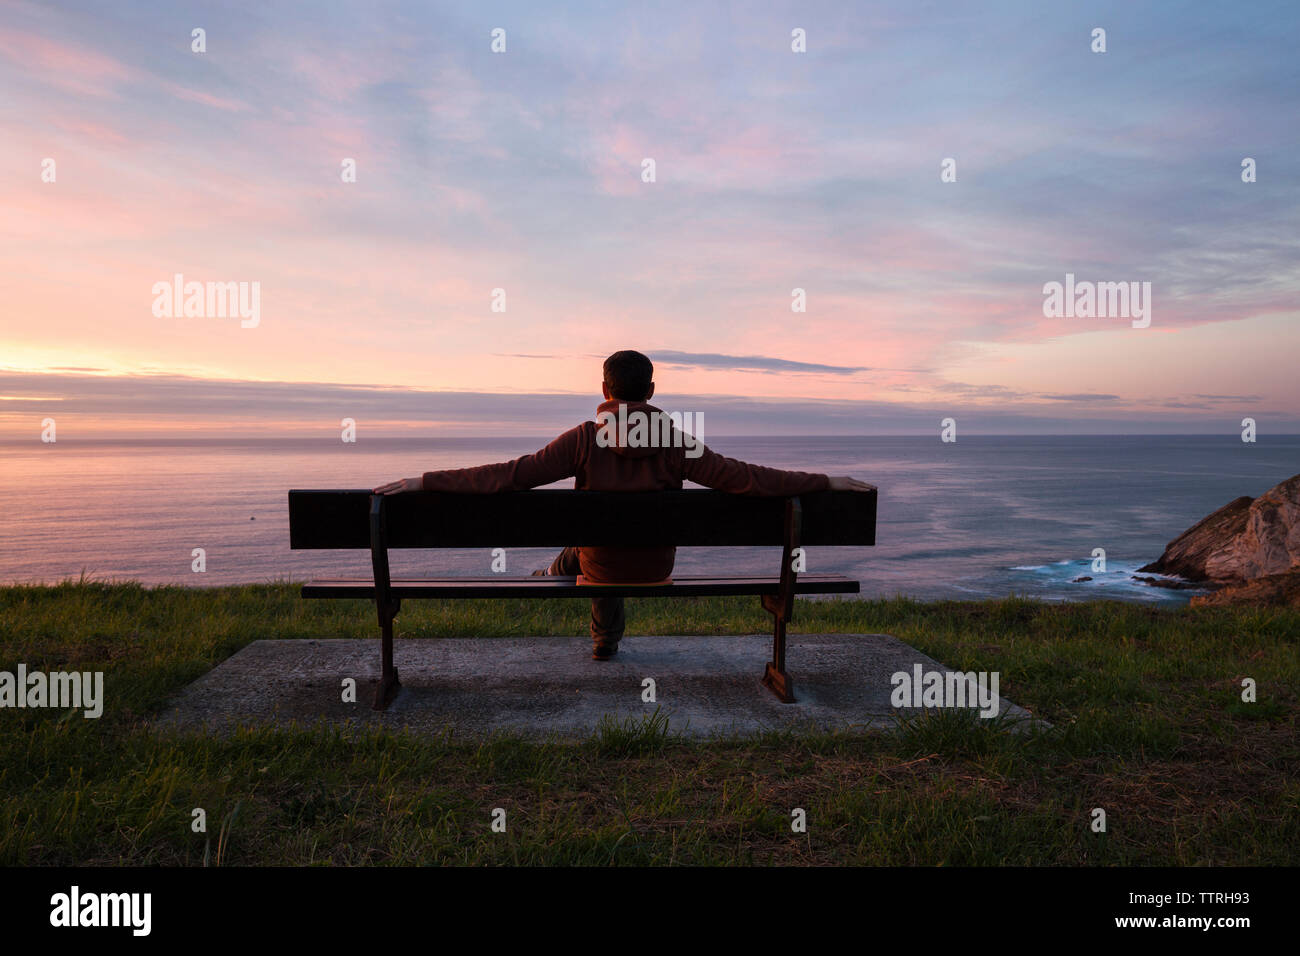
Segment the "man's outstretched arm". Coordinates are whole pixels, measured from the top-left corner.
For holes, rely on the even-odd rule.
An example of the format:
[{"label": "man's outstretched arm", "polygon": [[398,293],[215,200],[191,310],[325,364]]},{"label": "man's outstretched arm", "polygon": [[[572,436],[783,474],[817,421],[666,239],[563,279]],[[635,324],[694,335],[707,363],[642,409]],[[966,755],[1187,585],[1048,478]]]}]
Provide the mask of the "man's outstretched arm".
[{"label": "man's outstretched arm", "polygon": [[786,496],[827,490],[846,491],[875,491],[875,486],[850,477],[832,477],[822,474],[782,470],[748,463],[718,455],[705,446],[699,458],[685,458],[683,477],[703,486],[731,493],[761,496]]},{"label": "man's outstretched arm", "polygon": [[582,426],[577,426],[558,437],[538,452],[511,461],[468,468],[426,472],[420,476],[395,481],[375,488],[375,493],[392,494],[424,490],[468,494],[487,494],[528,489],[574,476],[578,468]]}]

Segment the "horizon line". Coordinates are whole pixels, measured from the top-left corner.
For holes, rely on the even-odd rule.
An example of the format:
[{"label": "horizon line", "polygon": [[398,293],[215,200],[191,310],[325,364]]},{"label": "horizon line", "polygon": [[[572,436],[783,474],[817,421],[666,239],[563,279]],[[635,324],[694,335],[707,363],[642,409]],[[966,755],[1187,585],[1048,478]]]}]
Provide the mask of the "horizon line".
[{"label": "horizon line", "polygon": [[[43,442],[38,438],[0,438],[0,445],[49,444],[83,444],[128,441],[203,442],[208,441],[236,441],[266,443],[286,440],[308,442],[328,440],[321,436],[294,433],[254,436],[222,435],[190,436],[163,433],[155,435],[129,434],[101,437],[60,438],[55,442]],[[1039,433],[968,431],[960,437],[997,437],[1030,439],[1095,437],[1124,438],[1160,437],[1181,438],[1239,437],[1239,432],[1105,432]],[[934,432],[916,432],[887,433],[875,432],[853,433],[797,434],[721,433],[714,438],[775,439],[921,438],[938,438]],[[535,438],[555,433],[548,431],[491,435],[380,434],[368,436],[366,440],[381,440],[504,441]],[[1257,435],[1257,440],[1264,438],[1300,438],[1300,432],[1274,432]],[[338,442],[336,437],[329,443],[358,444],[362,442]],[[327,430],[330,435],[337,435],[337,429]],[[954,445],[959,441],[941,442]]]}]

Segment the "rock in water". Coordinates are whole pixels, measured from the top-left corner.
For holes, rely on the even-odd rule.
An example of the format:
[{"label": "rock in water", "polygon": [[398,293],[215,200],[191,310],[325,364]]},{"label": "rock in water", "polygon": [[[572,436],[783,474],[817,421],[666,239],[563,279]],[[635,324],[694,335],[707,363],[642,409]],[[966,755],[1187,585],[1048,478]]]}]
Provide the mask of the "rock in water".
[{"label": "rock in water", "polygon": [[[1300,475],[1296,475],[1257,498],[1250,508],[1246,529],[1240,540],[1244,559],[1232,569],[1251,580],[1285,572],[1300,568]],[[1219,568],[1211,566],[1211,573],[1219,573]]]},{"label": "rock in water", "polygon": [[1211,584],[1157,578],[1138,575],[1133,575],[1131,579],[1149,586],[1175,590],[1199,590],[1205,587],[1213,587]]},{"label": "rock in water", "polygon": [[1170,542],[1159,559],[1138,571],[1175,575],[1195,581],[1229,585],[1214,595],[1192,599],[1192,604],[1257,603],[1300,603],[1300,475],[1293,476],[1257,498],[1240,497],[1211,514]]},{"label": "rock in water", "polygon": [[1138,571],[1178,575],[1193,580],[1226,583],[1238,583],[1289,571],[1300,566],[1300,474],[1281,483],[1256,499],[1241,497],[1216,511],[1170,542],[1158,561],[1143,567]]},{"label": "rock in water", "polygon": [[1175,575],[1195,581],[1203,581],[1211,579],[1206,567],[1212,558],[1218,559],[1229,550],[1230,545],[1245,530],[1248,513],[1254,499],[1243,495],[1203,519],[1169,543],[1158,560],[1137,569],[1141,572]]}]

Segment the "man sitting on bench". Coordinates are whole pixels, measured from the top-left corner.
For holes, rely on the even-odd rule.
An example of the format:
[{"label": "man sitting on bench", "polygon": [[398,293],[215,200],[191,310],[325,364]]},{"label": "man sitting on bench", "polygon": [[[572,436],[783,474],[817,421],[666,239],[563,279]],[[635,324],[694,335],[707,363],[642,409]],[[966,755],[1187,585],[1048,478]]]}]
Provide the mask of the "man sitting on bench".
[{"label": "man sitting on bench", "polygon": [[[620,427],[620,422],[635,421],[638,411],[646,422],[664,422],[665,413],[648,403],[654,393],[653,366],[648,357],[634,350],[614,352],[604,363],[602,390],[605,401],[598,406],[597,422],[588,421],[568,430],[536,453],[512,461],[469,468],[428,472],[419,477],[397,480],[373,490],[385,494],[419,491],[476,494],[521,491],[575,476],[575,490],[645,492],[681,489],[684,480],[729,493],[781,497],[828,490],[871,491],[873,486],[852,478],[774,469],[723,457],[676,429]],[[669,578],[675,561],[675,546],[643,548],[566,547],[542,574],[582,576],[584,583],[659,583]],[[625,628],[624,602],[621,597],[592,597],[591,626],[594,660],[607,660],[615,654]]]}]

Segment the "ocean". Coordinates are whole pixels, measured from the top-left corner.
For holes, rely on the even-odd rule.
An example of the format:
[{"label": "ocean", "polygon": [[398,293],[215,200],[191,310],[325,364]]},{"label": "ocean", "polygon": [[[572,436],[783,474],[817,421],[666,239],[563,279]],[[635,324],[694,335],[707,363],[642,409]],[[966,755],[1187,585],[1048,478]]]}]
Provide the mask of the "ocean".
[{"label": "ocean", "polygon": [[[875,548],[808,548],[808,572],[849,574],[862,583],[862,597],[905,595],[923,599],[975,599],[1016,594],[1054,601],[1108,598],[1164,604],[1184,603],[1189,594],[1132,582],[1134,570],[1157,557],[1167,542],[1214,509],[1241,495],[1257,495],[1300,470],[1300,436],[1265,436],[1247,445],[1235,433],[1223,436],[1031,437],[962,436],[954,443],[919,437],[710,437],[709,446],[720,454],[775,467],[853,475],[879,486],[879,521]],[[356,442],[266,438],[245,439],[0,442],[0,583],[50,583],[65,579],[134,580],[149,584],[216,585],[369,573],[368,552],[290,552],[285,496],[289,488],[362,488],[436,469],[502,461],[536,450],[545,442],[534,438],[370,439]],[[778,573],[780,549],[679,549],[679,573]],[[486,575],[492,557],[487,550],[394,552],[394,575]],[[554,550],[517,549],[507,552],[508,574],[525,574],[548,563]],[[194,548],[206,551],[206,572],[192,571]],[[1094,548],[1105,550],[1106,571],[1094,570]]]}]

